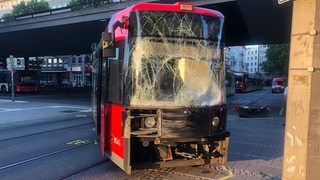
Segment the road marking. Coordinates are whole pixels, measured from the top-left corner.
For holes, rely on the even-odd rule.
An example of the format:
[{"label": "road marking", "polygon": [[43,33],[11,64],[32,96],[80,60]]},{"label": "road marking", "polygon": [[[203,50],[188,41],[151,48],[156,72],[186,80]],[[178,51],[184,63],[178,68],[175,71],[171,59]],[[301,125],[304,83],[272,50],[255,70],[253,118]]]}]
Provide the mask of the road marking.
[{"label": "road marking", "polygon": [[280,116],[283,114],[284,108],[285,107],[282,107],[279,113],[279,117]]},{"label": "road marking", "polygon": [[88,140],[73,140],[75,141],[67,142],[68,145],[74,145],[87,144],[91,142]]},{"label": "road marking", "polygon": [[6,100],[0,99],[0,102],[4,102],[5,103],[9,102],[22,103],[26,103],[29,101],[22,101],[18,100],[20,101],[15,100],[15,101],[10,100]]},{"label": "road marking", "polygon": [[82,109],[81,112],[85,111],[86,112],[91,112],[91,108],[75,106],[42,106],[42,107],[26,108],[0,108],[0,111],[4,112],[8,112],[23,111],[35,110],[44,109],[54,109],[65,108],[78,109]]}]

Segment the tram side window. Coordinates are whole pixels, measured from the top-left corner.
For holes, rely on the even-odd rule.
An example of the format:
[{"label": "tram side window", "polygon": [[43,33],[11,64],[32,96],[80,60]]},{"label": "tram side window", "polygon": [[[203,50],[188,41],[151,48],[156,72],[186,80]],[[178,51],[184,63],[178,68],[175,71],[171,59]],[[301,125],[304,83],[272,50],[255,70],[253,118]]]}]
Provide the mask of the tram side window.
[{"label": "tram side window", "polygon": [[0,83],[7,83],[8,81],[9,76],[7,72],[0,72]]},{"label": "tram side window", "polygon": [[5,82],[5,78],[4,74],[0,72],[0,83],[1,83]]},{"label": "tram side window", "polygon": [[121,55],[120,56],[121,53],[119,48],[116,48],[116,57],[114,58],[110,58],[108,59],[109,67],[109,72],[108,91],[108,101],[111,102],[121,104],[122,102],[122,73],[123,59]]}]

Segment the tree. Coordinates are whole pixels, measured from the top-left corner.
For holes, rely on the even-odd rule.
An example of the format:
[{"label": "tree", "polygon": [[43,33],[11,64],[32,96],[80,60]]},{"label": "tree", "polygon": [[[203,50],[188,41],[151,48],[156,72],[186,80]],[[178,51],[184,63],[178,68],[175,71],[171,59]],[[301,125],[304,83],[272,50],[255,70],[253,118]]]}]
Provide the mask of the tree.
[{"label": "tree", "polygon": [[16,16],[22,15],[39,12],[41,11],[50,10],[50,7],[48,2],[44,0],[39,0],[41,1],[35,0],[30,0],[32,1],[25,2],[23,1],[18,4],[13,6],[12,14]]},{"label": "tree", "polygon": [[99,0],[71,0],[68,4],[68,6],[72,7],[74,10],[78,10],[87,6],[97,7],[105,3],[110,3],[114,1],[110,0],[103,1]]},{"label": "tree", "polygon": [[77,9],[81,9],[83,5],[84,6],[86,4],[86,0],[71,0],[68,4],[68,6],[70,6],[77,10]]},{"label": "tree", "polygon": [[19,16],[42,11],[50,10],[50,7],[48,2],[44,0],[39,0],[41,1],[36,0],[32,0],[27,2],[23,1],[16,5],[13,5],[13,10],[9,13],[3,14],[2,19],[5,21],[9,21],[14,20],[14,16]]},{"label": "tree", "polygon": [[37,1],[39,0],[32,0],[28,3],[27,4],[28,7],[29,5],[30,13],[33,13],[43,11],[50,10],[50,7],[48,1],[43,0]]},{"label": "tree", "polygon": [[266,56],[267,60],[261,64],[263,71],[275,76],[286,76],[288,75],[289,55],[289,45],[287,44],[278,44],[274,45],[269,45],[268,48],[266,52]]},{"label": "tree", "polygon": [[1,18],[6,22],[14,20],[14,14],[10,12],[11,13],[7,13],[3,14]]}]

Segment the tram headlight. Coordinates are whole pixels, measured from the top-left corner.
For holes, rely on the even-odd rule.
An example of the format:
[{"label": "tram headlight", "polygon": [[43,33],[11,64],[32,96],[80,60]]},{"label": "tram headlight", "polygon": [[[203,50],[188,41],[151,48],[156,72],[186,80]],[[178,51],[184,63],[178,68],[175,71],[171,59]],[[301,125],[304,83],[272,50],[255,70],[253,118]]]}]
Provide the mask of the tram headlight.
[{"label": "tram headlight", "polygon": [[218,116],[215,116],[212,120],[212,122],[211,122],[214,127],[218,126],[219,122],[220,121]]},{"label": "tram headlight", "polygon": [[154,117],[148,117],[146,118],[144,123],[146,127],[151,128],[155,126],[156,122],[156,121]]},{"label": "tram headlight", "polygon": [[148,147],[149,145],[149,141],[142,141],[142,146],[144,147]]}]

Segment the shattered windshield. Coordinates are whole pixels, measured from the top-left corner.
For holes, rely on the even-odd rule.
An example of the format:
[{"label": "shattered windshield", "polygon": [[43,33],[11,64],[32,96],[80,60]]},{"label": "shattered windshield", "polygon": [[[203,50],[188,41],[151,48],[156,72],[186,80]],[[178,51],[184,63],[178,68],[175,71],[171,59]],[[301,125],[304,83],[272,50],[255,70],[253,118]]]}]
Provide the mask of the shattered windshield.
[{"label": "shattered windshield", "polygon": [[223,80],[224,76],[224,64],[221,57],[221,46],[220,44],[223,19],[214,17],[188,13],[174,12],[136,11],[130,15],[130,27],[129,35],[130,57],[128,73],[126,77],[126,90],[128,95],[127,100],[131,106],[162,106],[166,107],[181,106],[187,107],[198,106],[210,106],[222,103],[224,96],[224,84]]}]

